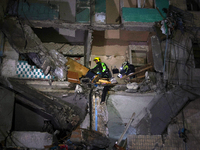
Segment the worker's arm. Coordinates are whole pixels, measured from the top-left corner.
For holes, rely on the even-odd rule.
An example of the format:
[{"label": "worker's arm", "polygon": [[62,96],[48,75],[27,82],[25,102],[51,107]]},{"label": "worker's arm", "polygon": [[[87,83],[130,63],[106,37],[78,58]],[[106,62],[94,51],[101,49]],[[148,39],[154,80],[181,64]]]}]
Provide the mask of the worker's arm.
[{"label": "worker's arm", "polygon": [[92,68],[91,71],[97,74],[101,74],[102,72],[102,68],[101,63],[97,63],[97,65]]}]

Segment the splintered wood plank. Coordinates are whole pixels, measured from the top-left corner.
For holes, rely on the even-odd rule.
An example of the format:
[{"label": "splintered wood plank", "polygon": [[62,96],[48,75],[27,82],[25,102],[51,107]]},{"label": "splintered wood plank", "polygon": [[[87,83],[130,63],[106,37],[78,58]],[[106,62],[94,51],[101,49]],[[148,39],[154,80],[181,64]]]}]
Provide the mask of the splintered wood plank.
[{"label": "splintered wood plank", "polygon": [[86,75],[89,70],[88,68],[80,64],[74,60],[68,57],[67,58],[68,62],[66,64],[69,68],[68,67],[68,71],[70,71],[78,73],[79,78]]}]

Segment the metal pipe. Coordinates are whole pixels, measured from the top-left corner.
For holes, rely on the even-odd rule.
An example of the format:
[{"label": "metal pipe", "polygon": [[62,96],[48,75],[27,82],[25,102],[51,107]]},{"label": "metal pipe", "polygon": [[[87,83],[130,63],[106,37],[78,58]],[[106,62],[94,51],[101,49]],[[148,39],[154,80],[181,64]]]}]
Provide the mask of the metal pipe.
[{"label": "metal pipe", "polygon": [[119,145],[123,138],[125,134],[129,128],[129,127],[131,124],[135,115],[135,111],[132,115],[131,119],[130,119],[128,124],[127,124],[126,128],[120,137],[120,138],[117,143]]},{"label": "metal pipe", "polygon": [[137,0],[138,4],[138,8],[141,8],[141,0]]},{"label": "metal pipe", "polygon": [[95,128],[96,132],[98,128],[98,117],[97,104],[97,98],[95,98]]},{"label": "metal pipe", "polygon": [[93,89],[90,90],[89,99],[89,106],[90,120],[90,130],[92,130],[92,103],[93,99],[92,92],[93,94]]}]

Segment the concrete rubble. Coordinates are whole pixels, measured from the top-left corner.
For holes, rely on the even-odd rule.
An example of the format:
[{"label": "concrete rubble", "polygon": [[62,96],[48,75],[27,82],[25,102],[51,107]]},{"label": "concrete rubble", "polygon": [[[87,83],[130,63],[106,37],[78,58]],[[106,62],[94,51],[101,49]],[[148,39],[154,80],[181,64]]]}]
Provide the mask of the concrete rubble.
[{"label": "concrete rubble", "polygon": [[[2,134],[0,138],[0,147],[12,148],[37,149],[51,148],[58,149],[101,149],[110,150],[115,145],[123,149],[134,150],[132,149],[142,150],[159,149],[163,150],[174,149],[199,149],[198,137],[200,139],[199,128],[199,104],[200,91],[199,84],[200,80],[198,64],[194,43],[199,46],[199,38],[198,27],[193,24],[194,12],[185,11],[186,3],[181,10],[170,3],[179,5],[183,1],[155,1],[156,9],[143,8],[123,7],[131,4],[127,1],[121,1],[113,13],[116,19],[108,15],[104,10],[110,13],[115,5],[109,5],[97,13],[94,8],[99,9],[93,1],[79,1],[70,3],[73,8],[73,15],[66,16],[64,6],[68,6],[69,0],[59,2],[55,1],[41,2],[43,6],[48,6],[46,10],[49,16],[48,20],[43,20],[46,16],[39,15],[39,19],[26,19],[34,7],[37,10],[41,4],[34,1],[20,1],[20,7],[24,6],[21,10],[28,7],[26,18],[19,17],[17,9],[12,9],[15,17],[10,10],[6,13],[6,3],[11,9],[16,6],[18,2],[3,3],[0,18],[1,39],[0,60],[1,69],[0,80],[0,118],[4,121],[0,122],[0,130]],[[91,59],[96,56],[100,57],[112,66],[127,60],[136,65],[135,72],[119,79],[114,75],[108,82],[111,87],[108,93],[104,104],[100,104],[104,83],[93,81],[84,74],[82,68],[88,73],[93,64]],[[66,38],[64,43],[49,42],[43,42],[35,32],[37,28],[53,28]],[[140,18],[139,12],[142,8],[146,14],[141,22],[133,20]],[[23,68],[19,68],[20,61],[27,65]],[[74,68],[69,65],[69,60],[74,62]],[[83,17],[79,17],[82,12],[89,13]],[[111,34],[107,33],[109,29],[116,30]],[[110,4],[115,1],[105,1],[105,5]],[[94,43],[93,32],[95,32],[97,38]],[[34,75],[29,75],[27,70],[33,71]],[[166,4],[170,9],[165,8],[162,4]],[[71,40],[75,38],[74,43],[67,42]],[[107,22],[115,20],[112,25]],[[41,72],[42,76],[35,78]],[[163,20],[155,21],[158,17]],[[135,41],[131,41],[134,34]],[[151,18],[146,18],[149,13]],[[85,16],[88,22],[84,22]],[[132,17],[132,13],[137,14]],[[24,78],[20,78],[22,73]],[[148,21],[153,19],[155,22]],[[78,18],[80,22],[76,22]]]},{"label": "concrete rubble", "polygon": [[26,131],[28,132],[22,131],[14,131],[16,132],[12,132],[12,133],[8,139],[6,144],[9,149],[9,147],[11,148],[16,146],[16,145],[20,147],[35,149],[45,149],[45,146],[49,146],[52,145],[53,141],[53,135],[48,133],[42,132],[36,132]]}]

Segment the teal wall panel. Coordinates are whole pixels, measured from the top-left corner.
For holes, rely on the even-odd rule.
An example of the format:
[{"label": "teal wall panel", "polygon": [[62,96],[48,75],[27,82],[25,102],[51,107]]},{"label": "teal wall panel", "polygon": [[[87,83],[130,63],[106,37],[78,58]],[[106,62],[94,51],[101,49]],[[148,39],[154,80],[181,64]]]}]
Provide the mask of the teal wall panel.
[{"label": "teal wall panel", "polygon": [[166,16],[166,12],[165,14],[162,10],[163,8],[167,8],[168,10],[169,6],[169,0],[156,0],[156,6],[162,14],[165,18]]},{"label": "teal wall panel", "polygon": [[59,13],[59,7],[58,9],[57,5],[51,5],[53,4],[49,5],[48,3],[29,3],[29,4],[25,2],[21,2],[23,1],[19,2],[18,13],[18,14],[20,17],[32,20],[54,20],[58,19]]},{"label": "teal wall panel", "polygon": [[83,22],[83,23],[91,21],[90,20],[90,12],[89,8],[85,8],[81,11],[79,12],[81,13],[77,13],[76,16],[76,22]]},{"label": "teal wall panel", "polygon": [[122,7],[122,12],[124,21],[127,22],[153,22],[162,20],[162,18],[158,11],[155,9],[139,8],[128,8],[124,7],[123,9]]},{"label": "teal wall panel", "polygon": [[95,0],[95,13],[102,13],[100,12],[106,13],[106,0]]},{"label": "teal wall panel", "polygon": [[[155,22],[163,20],[162,16],[160,14],[157,9],[149,8],[131,8],[123,7],[122,10],[122,15],[124,22]],[[164,17],[166,17],[166,14],[161,10],[164,8],[168,8],[169,6],[169,1],[167,0],[156,0],[156,5]]]}]

